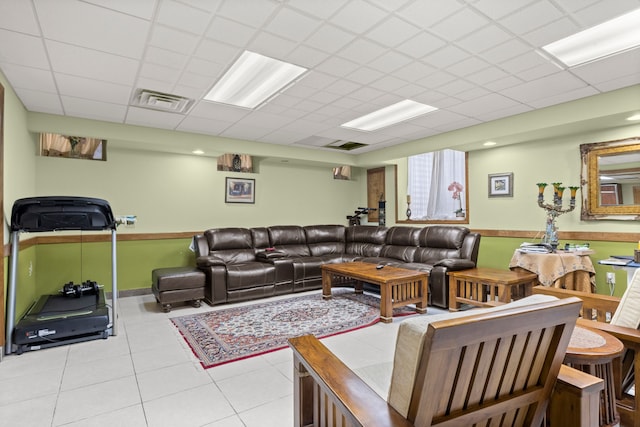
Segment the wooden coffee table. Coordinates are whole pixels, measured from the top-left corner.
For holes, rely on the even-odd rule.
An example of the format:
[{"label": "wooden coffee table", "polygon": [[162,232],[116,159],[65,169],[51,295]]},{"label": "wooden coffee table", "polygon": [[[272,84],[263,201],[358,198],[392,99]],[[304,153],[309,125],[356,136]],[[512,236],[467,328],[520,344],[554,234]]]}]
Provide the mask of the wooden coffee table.
[{"label": "wooden coffee table", "polygon": [[344,278],[357,280],[355,288],[356,292],[361,294],[364,282],[379,286],[381,298],[380,309],[381,313],[380,318],[383,323],[392,323],[393,307],[400,307],[410,304],[415,304],[417,313],[427,313],[428,273],[388,266],[378,270],[376,264],[360,262],[349,262],[336,264],[322,264],[322,287],[323,299],[330,299],[332,286],[344,283]]}]

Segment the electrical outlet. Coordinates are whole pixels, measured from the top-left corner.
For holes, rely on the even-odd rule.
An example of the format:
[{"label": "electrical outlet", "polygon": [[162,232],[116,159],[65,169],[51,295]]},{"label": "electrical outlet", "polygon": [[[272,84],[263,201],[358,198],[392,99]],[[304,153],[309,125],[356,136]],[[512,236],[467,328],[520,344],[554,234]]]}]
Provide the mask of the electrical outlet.
[{"label": "electrical outlet", "polygon": [[610,285],[615,285],[615,273],[613,272],[607,272],[606,275],[606,283]]}]

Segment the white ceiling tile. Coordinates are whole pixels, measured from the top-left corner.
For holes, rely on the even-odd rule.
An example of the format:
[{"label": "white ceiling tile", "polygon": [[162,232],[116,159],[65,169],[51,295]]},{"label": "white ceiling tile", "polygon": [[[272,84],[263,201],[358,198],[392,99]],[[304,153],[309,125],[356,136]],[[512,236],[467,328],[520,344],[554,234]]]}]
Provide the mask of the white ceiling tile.
[{"label": "white ceiling tile", "polygon": [[398,78],[391,75],[384,76],[386,77],[381,78],[370,84],[371,87],[387,92],[394,92],[400,88],[407,85],[407,81]]},{"label": "white ceiling tile", "polygon": [[55,79],[61,95],[64,95],[78,98],[99,99],[107,103],[127,105],[132,94],[130,86],[111,83],[69,75],[57,73]]},{"label": "white ceiling tile", "polygon": [[38,36],[40,35],[40,29],[32,6],[32,2],[28,1],[17,1],[5,0],[0,2],[0,29],[5,29]]},{"label": "white ceiling tile", "polygon": [[338,51],[354,39],[354,35],[332,25],[325,25],[321,27],[305,41],[305,44],[325,52],[334,53]]},{"label": "white ceiling tile", "polygon": [[636,73],[637,74],[631,74],[627,76],[621,77],[601,83],[594,85],[599,91],[604,92],[612,91],[634,85],[640,85],[640,74]]},{"label": "white ceiling tile", "polygon": [[236,139],[247,140],[257,140],[266,135],[272,130],[267,127],[253,126],[249,126],[245,124],[240,125],[238,124],[233,124],[230,126],[221,133],[222,136]]},{"label": "white ceiling tile", "polygon": [[278,35],[291,40],[302,40],[306,38],[318,27],[320,22],[318,19],[309,17],[294,10],[288,8],[284,8],[277,12],[277,13],[267,25],[266,29],[271,32]]},{"label": "white ceiling tile", "polygon": [[470,9],[462,9],[437,24],[430,26],[430,31],[448,40],[453,41],[457,40],[488,24],[488,20],[480,14]]},{"label": "white ceiling tile", "polygon": [[449,83],[442,85],[437,88],[437,90],[448,95],[454,96],[459,93],[473,89],[475,86],[471,83],[467,81],[461,79],[457,79]]},{"label": "white ceiling tile", "polygon": [[476,73],[484,69],[489,67],[489,63],[477,57],[469,57],[455,64],[448,67],[447,71],[458,76],[464,77],[465,76]]},{"label": "white ceiling tile", "polygon": [[492,91],[502,91],[505,89],[520,85],[524,82],[517,77],[513,75],[508,75],[498,79],[484,84],[484,87]]},{"label": "white ceiling tile", "polygon": [[453,64],[461,61],[469,56],[469,54],[458,47],[453,45],[448,45],[426,56],[423,60],[424,62],[433,67],[443,69],[448,67]]},{"label": "white ceiling tile", "polygon": [[369,84],[374,81],[380,79],[385,74],[381,72],[367,67],[361,67],[345,77],[354,82],[361,84]]},{"label": "white ceiling tile", "polygon": [[227,122],[235,122],[246,116],[249,112],[248,110],[240,108],[236,108],[225,105],[207,101],[199,101],[191,110],[191,116],[214,119]]},{"label": "white ceiling tile", "polygon": [[543,108],[549,106],[574,100],[580,98],[595,95],[599,93],[595,88],[589,86],[585,86],[577,89],[559,94],[552,95],[541,99],[537,99],[529,102],[529,106],[530,105],[535,108]]},{"label": "white ceiling tile", "polygon": [[216,62],[207,61],[199,58],[192,57],[188,64],[186,66],[184,70],[185,74],[195,74],[207,79],[210,85],[213,85],[217,78],[217,76],[221,75],[225,69],[224,65]]},{"label": "white ceiling tile", "polygon": [[519,56],[503,62],[498,65],[506,71],[513,74],[517,74],[526,70],[543,65],[550,62],[544,58],[536,52],[532,51],[531,51]]},{"label": "white ceiling tile", "polygon": [[115,83],[126,84],[132,84],[135,78],[138,67],[138,61],[120,56],[56,42],[47,40],[46,44],[52,60],[52,67],[54,71],[94,79]]},{"label": "white ceiling tile", "polygon": [[570,12],[575,12],[579,10],[583,9],[601,0],[562,0],[559,4],[561,9]]},{"label": "white ceiling tile", "polygon": [[498,19],[503,17],[527,6],[527,5],[537,0],[511,0],[507,1],[501,0],[479,0],[474,2],[473,6],[485,14],[493,19]]},{"label": "white ceiling tile", "polygon": [[406,66],[412,62],[411,58],[405,55],[392,51],[388,51],[374,60],[369,63],[370,67],[385,73],[391,73],[400,68]]},{"label": "white ceiling tile", "polygon": [[199,39],[197,36],[175,29],[159,25],[154,25],[149,43],[149,44],[163,49],[183,54],[194,52],[194,51],[198,45]]},{"label": "white ceiling tile", "polygon": [[593,4],[578,11],[573,15],[583,26],[587,27],[596,25],[619,16],[633,9],[638,9],[640,5],[637,0],[609,0],[607,1],[595,2]]},{"label": "white ceiling tile", "polygon": [[177,69],[150,63],[143,63],[140,68],[139,75],[140,78],[147,78],[155,80],[160,81],[168,82],[174,84],[178,79],[182,71]]},{"label": "white ceiling tile", "polygon": [[570,69],[570,72],[591,84],[596,84],[633,74],[640,75],[640,47],[632,50],[606,58],[576,67]]},{"label": "white ceiling tile", "polygon": [[383,54],[387,50],[378,44],[372,42],[365,39],[358,39],[345,47],[338,53],[341,57],[360,63],[368,63]]},{"label": "white ceiling tile", "polygon": [[524,34],[558,19],[561,17],[561,12],[550,2],[546,0],[539,0],[522,9],[498,21],[512,32],[516,34]]},{"label": "white ceiling tile", "polygon": [[205,36],[213,40],[235,46],[243,47],[254,37],[257,32],[257,29],[220,17],[215,17]]},{"label": "white ceiling tile", "polygon": [[297,47],[282,59],[286,61],[307,68],[313,68],[328,58],[328,54],[319,50],[306,46],[302,45]]},{"label": "white ceiling tile", "polygon": [[397,50],[414,58],[421,58],[433,51],[440,48],[446,44],[446,42],[440,38],[432,34],[426,32],[422,32],[398,46],[397,45]]},{"label": "white ceiling tile", "polygon": [[63,115],[64,112],[59,95],[47,92],[37,91],[25,88],[16,88],[15,90],[16,94],[29,111]]},{"label": "white ceiling tile", "polygon": [[494,47],[505,42],[511,38],[511,35],[496,25],[488,25],[472,33],[457,41],[456,45],[468,51],[475,53],[479,53]]},{"label": "white ceiling tile", "polygon": [[437,70],[421,62],[414,61],[407,65],[396,70],[393,74],[396,77],[403,79],[408,82],[415,82],[420,79],[435,72]]},{"label": "white ceiling tile", "polygon": [[476,116],[479,114],[485,113],[490,111],[501,110],[508,108],[513,108],[520,104],[512,99],[506,97],[495,93],[491,93],[484,96],[462,103],[450,108],[450,110],[462,115],[469,116]]},{"label": "white ceiling tile", "polygon": [[532,46],[540,47],[568,36],[579,31],[579,27],[574,22],[574,21],[568,18],[561,18],[531,32],[524,34],[521,38],[534,45]]},{"label": "white ceiling tile", "polygon": [[435,89],[440,87],[457,79],[452,75],[445,71],[439,71],[428,75],[416,81],[422,86],[429,88]]},{"label": "white ceiling tile", "polygon": [[530,81],[538,79],[558,72],[559,68],[551,62],[546,62],[528,69],[521,71],[517,73],[518,77],[524,81]]},{"label": "white ceiling tile", "polygon": [[368,86],[366,87],[362,87],[350,93],[349,96],[358,100],[364,102],[368,103],[373,101],[382,96],[385,93],[382,91]]},{"label": "white ceiling tile", "polygon": [[316,67],[316,69],[327,74],[339,77],[343,77],[351,73],[356,70],[359,66],[357,63],[341,58],[333,56],[329,58]]},{"label": "white ceiling tile", "polygon": [[92,119],[97,119],[121,123],[123,123],[127,107],[122,105],[108,103],[67,96],[61,96],[61,99],[65,113],[77,117]]},{"label": "white ceiling tile", "polygon": [[242,52],[231,46],[213,40],[203,39],[199,44],[193,56],[208,61],[223,65],[226,68],[239,57]]},{"label": "white ceiling tile", "polygon": [[176,69],[180,69],[184,68],[189,58],[187,55],[180,54],[172,51],[151,46],[147,48],[144,58],[145,62]]},{"label": "white ceiling tile", "polygon": [[50,70],[47,70],[10,64],[3,64],[2,67],[4,74],[12,83],[13,88],[27,88],[31,90],[51,93],[55,94],[57,91],[56,85],[52,74]]},{"label": "white ceiling tile", "polygon": [[490,93],[486,88],[475,86],[470,89],[456,94],[456,98],[458,98],[462,101],[471,101],[489,94]]},{"label": "white ceiling tile", "polygon": [[524,103],[528,103],[551,96],[555,96],[578,89],[587,85],[583,81],[566,72],[558,72],[558,73],[530,82],[525,83],[519,86],[505,89],[502,93],[506,96]]},{"label": "white ceiling tile", "polygon": [[[322,19],[326,19],[333,15],[337,10],[345,5],[345,4],[351,0],[334,0],[328,1],[306,0],[289,0],[287,5],[308,14]],[[239,0],[226,0],[229,1],[236,2]]]},{"label": "white ceiling tile", "polygon": [[419,33],[421,29],[394,16],[390,16],[389,18],[378,24],[366,34],[366,37],[388,47],[396,46]]},{"label": "white ceiling tile", "polygon": [[171,0],[163,0],[160,4],[157,20],[161,24],[195,34],[200,35],[204,33],[211,19],[212,13],[208,12]]},{"label": "white ceiling tile", "polygon": [[484,85],[490,82],[495,81],[499,79],[507,77],[508,75],[505,71],[497,67],[491,66],[475,73],[470,75],[466,76],[466,79],[470,81],[479,85]]},{"label": "white ceiling tile", "polygon": [[480,56],[489,62],[498,64],[515,57],[530,51],[530,47],[519,39],[512,39],[508,41],[492,48],[482,53]]},{"label": "white ceiling tile", "polygon": [[303,78],[296,84],[300,84],[318,89],[323,89],[337,81],[336,77],[320,72],[314,69],[303,76]]},{"label": "white ceiling tile", "polygon": [[[126,14],[131,15],[148,20],[152,19],[157,4],[157,0],[138,0],[134,1],[126,0],[84,0],[85,2],[97,5],[101,7],[115,10]],[[46,0],[36,0],[39,1],[48,1]]]},{"label": "white ceiling tile", "polygon": [[203,90],[199,87],[195,87],[186,83],[190,83],[192,82],[183,83],[185,79],[184,76],[180,80],[174,87],[172,91],[172,94],[196,100],[200,99],[208,92],[208,88]]},{"label": "white ceiling tile", "polygon": [[255,37],[248,45],[248,50],[250,50],[272,58],[283,59],[296,47],[296,43],[278,36],[265,32],[260,32]]},{"label": "white ceiling tile", "polygon": [[495,110],[486,112],[483,112],[476,116],[476,119],[483,121],[489,121],[511,116],[523,113],[534,110],[532,109],[534,108],[527,105],[521,104],[517,104],[517,105],[507,108],[499,110]]},{"label": "white ceiling tile", "polygon": [[36,37],[0,29],[0,40],[4,41],[0,54],[0,63],[4,62],[12,64],[47,69],[49,64],[45,47],[41,39]]},{"label": "white ceiling tile", "polygon": [[[149,21],[111,10],[81,2],[61,2],[39,1],[35,3],[38,14],[55,16],[56,19],[40,21],[44,37],[49,40],[53,40],[137,59],[143,53],[145,44],[151,27]],[[126,27],[126,31],[121,30]]]},{"label": "white ceiling tile", "polygon": [[176,128],[176,130],[207,134],[220,134],[231,125],[231,123],[211,118],[210,119],[198,117],[190,116],[184,119]]},{"label": "white ceiling tile", "polygon": [[346,95],[360,88],[361,85],[345,80],[338,80],[334,83],[329,85],[324,89],[328,92],[337,94]]},{"label": "white ceiling tile", "polygon": [[218,9],[216,14],[255,28],[261,28],[278,7],[276,2],[260,1],[249,1],[225,0]]},{"label": "white ceiling tile", "polygon": [[396,12],[401,16],[409,21],[422,28],[428,28],[450,15],[462,7],[458,2],[452,1],[426,0],[414,0],[414,1]]},{"label": "white ceiling tile", "polygon": [[166,112],[148,109],[134,107],[130,107],[126,116],[125,123],[135,125],[152,127],[166,129],[175,129],[184,118],[184,116],[180,114]]},{"label": "white ceiling tile", "polygon": [[460,120],[450,123],[437,126],[433,128],[442,132],[446,132],[458,129],[460,129],[476,125],[482,123],[481,121],[473,118],[467,118],[465,117]]},{"label": "white ceiling tile", "polygon": [[159,92],[168,93],[173,93],[174,83],[157,79],[152,78],[138,77],[134,85],[136,89],[147,89]]},{"label": "white ceiling tile", "polygon": [[343,8],[336,12],[332,17],[331,21],[335,24],[345,29],[358,33],[363,33],[368,30],[387,16],[385,11],[362,0],[352,0],[345,4]]}]

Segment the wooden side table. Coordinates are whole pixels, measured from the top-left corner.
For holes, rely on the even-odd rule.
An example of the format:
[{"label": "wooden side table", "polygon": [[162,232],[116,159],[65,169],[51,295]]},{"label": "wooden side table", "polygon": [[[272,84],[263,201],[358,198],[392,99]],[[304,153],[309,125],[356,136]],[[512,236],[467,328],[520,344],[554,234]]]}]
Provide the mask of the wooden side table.
[{"label": "wooden side table", "polygon": [[612,360],[622,354],[624,347],[621,341],[609,334],[599,330],[576,326],[573,333],[565,356],[564,363],[572,367],[604,380],[604,388],[601,395],[600,404],[600,426],[618,426],[620,419],[616,409],[613,366]]},{"label": "wooden side table", "polygon": [[514,271],[480,267],[471,269],[449,272],[449,309],[456,312],[462,304],[467,304],[482,307],[505,303],[531,295],[533,286],[537,283],[537,274],[523,271]]}]

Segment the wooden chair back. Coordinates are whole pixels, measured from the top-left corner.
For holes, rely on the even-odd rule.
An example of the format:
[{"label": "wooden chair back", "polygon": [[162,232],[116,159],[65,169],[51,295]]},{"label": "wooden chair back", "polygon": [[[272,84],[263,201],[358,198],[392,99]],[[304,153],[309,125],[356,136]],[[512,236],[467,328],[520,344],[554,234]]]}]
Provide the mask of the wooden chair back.
[{"label": "wooden chair back", "polygon": [[560,367],[580,310],[581,302],[576,298],[567,299],[435,322],[429,325],[407,419],[417,426],[506,425],[522,426],[541,425]]}]

